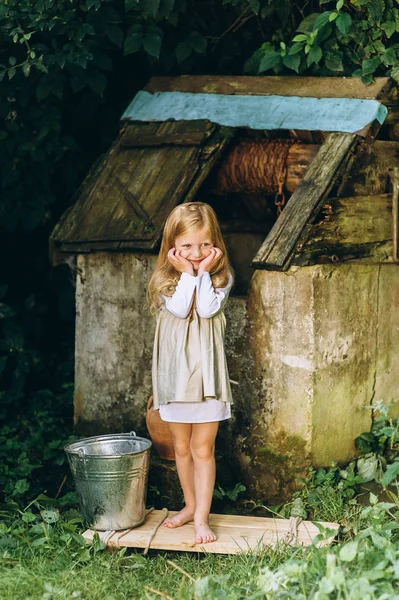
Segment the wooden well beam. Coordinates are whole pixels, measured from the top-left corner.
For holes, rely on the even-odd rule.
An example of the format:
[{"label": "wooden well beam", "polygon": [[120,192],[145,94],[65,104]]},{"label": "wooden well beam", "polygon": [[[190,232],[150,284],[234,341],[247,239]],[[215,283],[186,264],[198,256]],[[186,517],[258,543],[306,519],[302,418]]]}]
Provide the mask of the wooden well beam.
[{"label": "wooden well beam", "polygon": [[387,92],[392,85],[392,80],[388,77],[378,77],[369,85],[363,84],[360,78],[284,76],[193,76],[183,75],[175,77],[153,77],[144,89],[149,92],[172,91],[199,93],[197,92],[223,94],[270,95],[327,98],[340,98],[379,99],[383,93]]}]

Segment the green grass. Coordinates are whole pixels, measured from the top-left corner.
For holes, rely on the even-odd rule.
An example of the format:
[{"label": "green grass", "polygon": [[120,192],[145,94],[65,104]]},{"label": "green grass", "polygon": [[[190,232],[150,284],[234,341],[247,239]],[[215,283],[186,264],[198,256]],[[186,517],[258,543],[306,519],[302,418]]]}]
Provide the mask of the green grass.
[{"label": "green grass", "polygon": [[292,503],[272,509],[243,500],[234,504],[239,509],[253,507],[255,514],[278,511],[285,519],[291,515],[316,521],[335,521],[342,525],[337,541],[329,547],[296,548],[282,545],[272,548],[265,548],[239,555],[222,555],[150,551],[146,558],[140,550],[125,549],[110,555],[97,535],[92,545],[87,545],[81,535],[85,528],[76,506],[77,496],[72,491],[57,500],[40,495],[25,508],[11,499],[0,507],[0,600],[160,600],[304,600],[399,600],[399,506],[399,488],[394,486],[385,494],[384,503],[371,492],[367,506],[358,504],[359,479],[333,466],[329,469],[310,470],[308,478]]},{"label": "green grass", "polygon": [[399,526],[399,501],[380,503],[376,496],[370,495],[370,505],[363,508],[356,507],[356,531],[348,527],[342,542],[326,548],[299,548],[279,546],[239,555],[151,552],[146,558],[141,552],[124,549],[114,554],[108,554],[98,536],[90,546],[86,544],[80,534],[84,530],[77,510],[66,506],[58,506],[43,497],[23,511],[15,505],[5,506],[0,516],[0,600],[156,600],[162,598],[169,600],[308,600],[383,600],[398,599],[394,589],[399,586],[399,539],[397,533]]},{"label": "green grass", "polygon": [[[153,599],[162,597],[147,588],[151,588],[176,600],[193,598],[193,581],[207,576],[213,578],[224,577],[229,573],[229,586],[236,587],[248,586],[248,582],[256,580],[261,566],[275,567],[289,556],[298,556],[303,550],[271,549],[262,553],[237,556],[159,553],[155,551],[145,558],[140,552],[122,552],[112,555],[100,550],[86,554],[74,552],[60,545],[47,550],[27,549],[18,553],[10,553],[8,558],[4,556],[0,566],[0,592],[2,600],[67,600],[75,598],[82,600],[116,600]],[[183,574],[181,568],[187,575]]]}]

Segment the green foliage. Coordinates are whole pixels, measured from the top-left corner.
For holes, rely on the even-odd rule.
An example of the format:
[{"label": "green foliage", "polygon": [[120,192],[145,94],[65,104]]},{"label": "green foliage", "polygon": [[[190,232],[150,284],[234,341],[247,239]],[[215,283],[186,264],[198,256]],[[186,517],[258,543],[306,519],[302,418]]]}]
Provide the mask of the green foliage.
[{"label": "green foliage", "polygon": [[364,407],[368,410],[372,410],[373,414],[373,419],[371,431],[363,433],[355,439],[355,444],[358,449],[366,453],[376,453],[385,456],[388,460],[398,454],[399,448],[399,419],[393,419],[389,414],[390,404],[384,404],[383,400],[379,400],[369,407]]},{"label": "green foliage", "polygon": [[213,493],[213,497],[221,501],[225,500],[229,500],[234,503],[238,500],[239,495],[246,491],[246,486],[240,483],[236,483],[233,489],[224,489],[219,485],[217,485]]},{"label": "green foliage", "polygon": [[[264,73],[273,69],[277,73],[283,73],[292,70],[300,74],[307,73],[326,76],[343,75],[359,76],[365,84],[371,83],[376,75],[391,75],[395,78],[399,54],[399,8],[394,0],[350,0],[340,0],[332,2],[320,0],[320,12],[311,12],[297,21],[294,9],[291,17],[296,20],[294,29],[297,35],[293,35],[288,27],[275,33],[273,43],[265,42],[246,63],[246,72],[251,73]],[[331,6],[331,10],[323,10],[325,4]]]},{"label": "green foliage", "polygon": [[350,529],[358,526],[359,506],[356,499],[359,492],[359,485],[364,481],[362,477],[355,473],[355,466],[352,462],[344,471],[334,464],[328,469],[321,468],[317,469],[310,468],[307,477],[302,481],[303,487],[300,492],[296,492],[296,497],[302,499],[304,509],[309,515],[308,519],[343,523]]},{"label": "green foliage", "polygon": [[72,430],[72,383],[67,381],[72,377],[65,368],[68,364],[62,365],[54,374],[52,383],[53,389],[37,389],[29,394],[25,392],[27,380],[44,368],[43,361],[39,354],[26,347],[22,328],[18,322],[15,311],[3,309],[3,318],[0,322],[2,337],[0,356],[1,371],[5,385],[0,394],[0,414],[3,425],[0,429],[0,496],[23,502],[35,495],[47,485],[51,489],[60,484],[65,472],[63,446],[71,438],[67,432]]}]

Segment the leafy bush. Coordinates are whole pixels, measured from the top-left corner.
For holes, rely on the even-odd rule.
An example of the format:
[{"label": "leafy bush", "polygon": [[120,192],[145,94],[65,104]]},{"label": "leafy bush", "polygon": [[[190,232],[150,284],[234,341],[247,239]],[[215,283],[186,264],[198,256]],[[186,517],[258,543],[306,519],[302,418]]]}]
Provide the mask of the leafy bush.
[{"label": "leafy bush", "polygon": [[[246,71],[250,73],[262,73],[272,70],[279,73],[290,70],[300,74],[309,73],[326,76],[348,75],[361,77],[364,83],[369,84],[376,75],[391,75],[396,78],[399,52],[399,9],[393,0],[319,0],[320,12],[316,11],[303,15],[301,21],[295,25],[295,36],[289,36],[289,30],[280,30],[275,40],[265,42],[246,63]],[[326,4],[329,10],[323,10]]]}]

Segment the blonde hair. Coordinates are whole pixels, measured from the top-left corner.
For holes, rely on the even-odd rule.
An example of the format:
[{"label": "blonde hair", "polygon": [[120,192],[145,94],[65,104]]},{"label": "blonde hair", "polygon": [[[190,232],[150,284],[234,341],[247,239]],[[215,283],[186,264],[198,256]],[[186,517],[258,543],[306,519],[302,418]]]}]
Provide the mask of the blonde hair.
[{"label": "blonde hair", "polygon": [[210,274],[214,288],[225,287],[233,271],[229,263],[225,244],[215,212],[208,204],[200,202],[192,202],[179,205],[172,210],[167,219],[164,228],[162,241],[160,250],[154,271],[150,279],[147,289],[147,298],[152,311],[154,312],[163,304],[160,295],[172,296],[175,290],[181,274],[175,269],[169,261],[167,255],[170,249],[175,246],[175,239],[193,230],[206,229],[210,236],[214,245],[222,250],[223,254],[215,268]]}]

